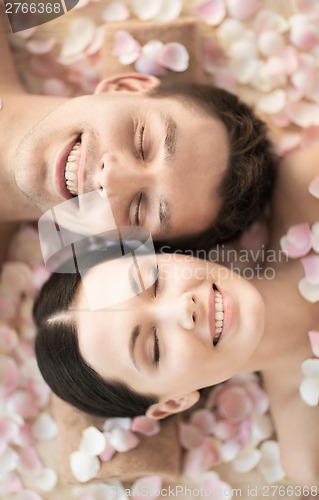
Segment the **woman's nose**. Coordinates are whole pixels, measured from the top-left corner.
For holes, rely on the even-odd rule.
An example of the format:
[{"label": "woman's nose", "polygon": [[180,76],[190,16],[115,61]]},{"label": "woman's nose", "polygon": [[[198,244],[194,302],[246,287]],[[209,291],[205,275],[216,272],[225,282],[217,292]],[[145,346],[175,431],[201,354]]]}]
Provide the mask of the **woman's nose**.
[{"label": "woman's nose", "polygon": [[170,323],[174,322],[183,328],[187,330],[191,330],[195,327],[196,323],[197,309],[197,301],[195,295],[190,292],[186,292],[178,297],[174,300],[169,299],[162,304],[161,303],[159,313],[160,317],[159,320]]}]

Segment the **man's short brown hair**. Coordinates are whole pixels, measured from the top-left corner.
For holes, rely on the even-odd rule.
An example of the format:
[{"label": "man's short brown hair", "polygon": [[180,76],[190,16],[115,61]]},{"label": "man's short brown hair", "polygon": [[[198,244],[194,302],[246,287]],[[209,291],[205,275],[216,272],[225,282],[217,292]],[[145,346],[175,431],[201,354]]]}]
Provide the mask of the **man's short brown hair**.
[{"label": "man's short brown hair", "polygon": [[203,112],[220,120],[226,128],[229,142],[229,158],[227,171],[219,189],[222,200],[222,204],[217,217],[210,228],[193,239],[174,241],[181,246],[204,249],[210,249],[214,244],[229,241],[237,237],[255,220],[262,215],[271,196],[276,172],[276,162],[272,145],[268,137],[266,124],[256,116],[252,108],[240,100],[234,95],[222,89],[209,85],[193,83],[195,84],[171,84],[161,85],[150,92],[153,97],[173,97],[196,106]]}]

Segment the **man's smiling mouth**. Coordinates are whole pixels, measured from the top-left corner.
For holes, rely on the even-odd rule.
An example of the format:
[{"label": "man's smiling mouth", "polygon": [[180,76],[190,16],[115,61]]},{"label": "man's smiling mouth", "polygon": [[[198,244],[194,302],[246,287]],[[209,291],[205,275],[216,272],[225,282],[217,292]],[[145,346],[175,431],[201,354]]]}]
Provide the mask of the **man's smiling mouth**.
[{"label": "man's smiling mouth", "polygon": [[65,172],[64,174],[65,178],[65,182],[67,190],[74,196],[78,196],[78,177],[80,164],[81,150],[81,138],[79,137],[75,143],[67,158],[65,166]]}]

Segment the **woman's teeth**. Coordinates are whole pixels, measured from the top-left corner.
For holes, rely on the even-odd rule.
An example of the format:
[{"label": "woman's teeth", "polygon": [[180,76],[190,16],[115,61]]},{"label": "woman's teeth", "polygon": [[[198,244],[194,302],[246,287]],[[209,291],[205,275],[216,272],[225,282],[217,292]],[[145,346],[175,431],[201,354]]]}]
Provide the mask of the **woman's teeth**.
[{"label": "woman's teeth", "polygon": [[222,331],[223,328],[224,310],[222,295],[220,294],[218,290],[215,289],[215,333],[213,341],[213,345],[216,346],[220,338]]},{"label": "woman's teeth", "polygon": [[80,148],[81,142],[77,141],[73,147],[67,159],[65,169],[65,181],[67,190],[73,195],[76,196],[78,195],[78,174],[80,155]]}]

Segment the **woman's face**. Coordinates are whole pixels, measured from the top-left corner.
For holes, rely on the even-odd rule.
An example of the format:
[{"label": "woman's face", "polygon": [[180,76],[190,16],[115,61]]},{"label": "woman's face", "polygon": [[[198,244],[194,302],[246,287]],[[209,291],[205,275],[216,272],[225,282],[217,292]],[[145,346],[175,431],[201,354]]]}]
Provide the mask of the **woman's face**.
[{"label": "woman's face", "polygon": [[[122,259],[113,260],[111,269],[108,261],[93,268],[85,275],[75,302],[77,328],[80,348],[83,357],[102,377],[123,382],[139,393],[154,394],[162,401],[185,395],[195,390],[221,382],[240,372],[252,370],[252,357],[263,334],[264,322],[264,305],[260,294],[252,284],[224,267],[204,261],[180,255],[158,254],[154,265],[155,258],[147,255],[139,259],[139,270],[133,263],[129,266],[123,265]],[[98,298],[108,294],[108,290],[121,291],[123,297],[133,295],[132,297],[107,309],[91,311],[85,294],[90,288]],[[154,284],[138,294],[134,295],[139,288],[141,276]]]}]

